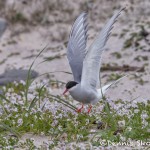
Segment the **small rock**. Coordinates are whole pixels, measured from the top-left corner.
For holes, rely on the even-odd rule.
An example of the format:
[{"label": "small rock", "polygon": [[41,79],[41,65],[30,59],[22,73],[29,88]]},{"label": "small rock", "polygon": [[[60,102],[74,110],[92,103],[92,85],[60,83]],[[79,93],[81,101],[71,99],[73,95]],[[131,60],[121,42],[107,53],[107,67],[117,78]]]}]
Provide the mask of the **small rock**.
[{"label": "small rock", "polygon": [[123,132],[123,130],[121,129],[116,130],[113,134],[114,135],[116,135]]},{"label": "small rock", "polygon": [[[6,85],[7,84],[15,81],[26,80],[28,75],[28,70],[18,69],[11,69],[13,70],[8,70],[4,72],[4,73],[0,75],[0,85]],[[31,74],[30,78],[32,79],[37,77],[38,75],[39,74],[35,71],[31,70]]]},{"label": "small rock", "polygon": [[97,125],[97,129],[103,129],[104,125],[104,123],[100,121],[98,121]]}]

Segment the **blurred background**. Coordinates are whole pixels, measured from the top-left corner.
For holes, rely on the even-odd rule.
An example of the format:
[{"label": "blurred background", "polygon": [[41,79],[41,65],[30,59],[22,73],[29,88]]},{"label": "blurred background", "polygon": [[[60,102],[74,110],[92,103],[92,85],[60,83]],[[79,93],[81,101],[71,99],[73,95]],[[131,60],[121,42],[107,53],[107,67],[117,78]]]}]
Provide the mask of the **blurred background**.
[{"label": "blurred background", "polygon": [[[56,71],[71,71],[66,56],[66,48],[71,27],[77,16],[84,11],[88,12],[89,31],[88,46],[92,42],[96,35],[104,25],[108,19],[112,16],[114,12],[122,7],[126,7],[126,9],[120,16],[117,23],[115,25],[110,38],[108,42],[107,41],[106,51],[103,55],[102,64],[102,71],[101,78],[103,84],[117,79],[123,75],[130,73],[130,75],[125,78],[108,92],[108,97],[111,99],[115,98],[119,99],[121,98],[130,100],[138,96],[141,96],[143,100],[150,98],[150,23],[150,0],[79,0],[33,0],[1,0],[0,3],[0,74],[0,84],[2,85],[14,80],[26,79],[25,78],[26,71],[19,71],[22,70],[28,70],[30,65],[41,50],[47,45],[46,49],[43,52],[38,58],[33,68],[33,78],[44,73]],[[49,74],[48,78],[66,82],[72,79],[73,76],[58,72],[53,74]],[[60,92],[61,88],[57,91]]]}]

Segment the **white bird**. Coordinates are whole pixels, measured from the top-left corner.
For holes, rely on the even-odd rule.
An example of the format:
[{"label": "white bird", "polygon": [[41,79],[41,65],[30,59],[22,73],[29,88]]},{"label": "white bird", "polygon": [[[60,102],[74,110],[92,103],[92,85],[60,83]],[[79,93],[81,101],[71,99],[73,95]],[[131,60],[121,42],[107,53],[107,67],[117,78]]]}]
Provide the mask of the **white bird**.
[{"label": "white bird", "polygon": [[83,108],[83,104],[90,104],[90,106],[88,110],[88,114],[91,110],[92,106],[91,104],[94,104],[98,102],[102,97],[102,92],[104,95],[109,88],[114,83],[103,86],[102,89],[96,89],[99,85],[99,78],[101,59],[102,52],[104,51],[104,47],[107,41],[114,24],[116,21],[121,12],[124,8],[116,12],[106,24],[102,30],[88,49],[86,48],[87,40],[87,32],[88,30],[87,25],[88,27],[87,20],[87,13],[84,12],[79,15],[72,27],[68,44],[67,49],[67,57],[73,74],[74,80],[75,81],[69,81],[66,85],[66,89],[63,94],[64,95],[68,90],[70,94],[76,101],[83,103],[81,108],[76,111],[80,113]]}]

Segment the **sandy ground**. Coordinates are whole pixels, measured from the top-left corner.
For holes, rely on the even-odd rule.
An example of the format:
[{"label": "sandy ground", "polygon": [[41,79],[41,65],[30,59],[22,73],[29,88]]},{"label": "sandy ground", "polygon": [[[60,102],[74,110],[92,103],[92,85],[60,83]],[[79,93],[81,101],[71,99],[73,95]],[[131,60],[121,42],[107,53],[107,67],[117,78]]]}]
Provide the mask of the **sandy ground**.
[{"label": "sandy ground", "polygon": [[[66,47],[63,42],[50,41],[49,38],[52,32],[56,32],[57,30],[52,31],[47,25],[46,27],[40,26],[35,27],[31,27],[31,29],[26,29],[24,32],[18,33],[12,36],[12,32],[10,26],[6,31],[1,39],[0,44],[0,48],[1,52],[0,55],[1,59],[0,68],[0,73],[3,73],[6,69],[17,68],[29,68],[33,60],[42,49],[47,45],[47,47],[41,55],[37,60],[33,68],[40,74],[48,72],[59,71],[71,71],[66,57]],[[118,99],[123,98],[127,99],[131,99],[132,97],[141,96],[144,98],[150,98],[149,92],[150,88],[149,85],[150,77],[149,79],[150,72],[149,61],[149,55],[150,55],[149,51],[145,52],[141,51],[142,50],[135,51],[134,47],[131,47],[123,51],[123,43],[127,37],[119,38],[119,34],[120,35],[124,29],[128,29],[132,23],[125,23],[118,20],[113,30],[113,33],[109,40],[107,44],[105,53],[103,53],[102,64],[110,64],[110,65],[114,63],[120,65],[118,66],[127,65],[132,66],[141,67],[145,64],[149,64],[145,68],[145,72],[136,73],[135,71],[131,71],[133,75],[129,75],[128,77],[123,79],[118,85],[118,88],[116,87],[109,91],[108,94],[112,99],[116,98]],[[72,75],[67,75],[63,73],[54,73],[54,79],[64,81],[68,81],[72,79]],[[107,80],[112,73],[117,73],[112,71],[111,70],[106,72],[105,71],[101,74],[103,84]],[[89,31],[89,43],[92,42],[96,34],[95,30],[91,27]],[[138,56],[147,56],[148,60],[142,60],[138,62],[134,59]],[[112,55],[115,52],[122,54],[120,60],[113,55]],[[40,64],[38,64],[48,57],[52,60]],[[68,29],[65,26],[66,31],[69,36],[70,24],[68,24]],[[137,80],[143,79],[143,85],[140,85]],[[118,71],[116,72],[120,74],[127,74],[127,72]],[[19,25],[18,25],[12,29],[15,30],[19,30]],[[126,15],[124,12],[120,17],[120,19]],[[133,24],[133,28],[137,28]],[[137,75],[137,79],[133,77]],[[99,25],[99,29],[102,25]]]},{"label": "sandy ground", "polygon": [[[110,70],[108,71],[103,71],[101,75],[103,84],[108,82],[112,74],[120,74],[124,75],[128,73],[132,73],[126,77],[114,87],[108,91],[106,96],[110,99],[121,99],[130,100],[139,96],[140,96],[140,101],[150,99],[150,44],[150,16],[150,12],[149,8],[150,2],[147,0],[141,1],[132,0],[134,1],[106,1],[102,0],[101,3],[98,1],[89,1],[88,5],[83,6],[86,2],[78,1],[76,5],[75,2],[71,1],[67,3],[68,7],[64,4],[67,1],[63,0],[62,5],[63,3],[62,9],[55,9],[58,11],[47,12],[43,13],[44,17],[50,22],[44,24],[36,22],[32,24],[31,21],[33,18],[29,15],[33,13],[28,12],[30,4],[27,4],[26,9],[23,9],[23,14],[28,14],[29,23],[25,24],[19,22],[14,24],[9,21],[8,10],[11,10],[12,3],[9,1],[7,1],[8,8],[3,12],[4,15],[6,10],[6,19],[8,16],[8,26],[6,30],[0,40],[0,73],[3,73],[6,69],[17,68],[29,68],[33,60],[42,49],[47,45],[45,50],[37,60],[34,66],[34,70],[41,74],[48,72],[59,71],[71,71],[66,57],[66,45],[68,38],[71,26],[75,19],[83,10],[88,9],[89,11],[89,34],[88,45],[92,42],[97,33],[105,23],[108,18],[113,14],[115,8],[121,8],[119,7],[127,5],[126,11],[122,13],[114,27],[112,34],[108,42],[106,47],[106,51],[103,53],[102,64],[111,64],[109,65],[118,64],[119,66],[126,65],[140,67],[144,66],[145,70],[141,72],[137,72],[134,70],[129,72],[123,71],[117,71],[115,72]],[[137,26],[142,24],[148,33],[147,40],[149,40],[149,43],[146,43],[144,39],[139,42],[141,46],[146,46],[142,49],[138,48],[138,51],[133,45],[125,49],[124,46],[125,41],[130,37],[130,33],[139,32],[140,28]],[[66,82],[72,79],[72,76],[67,74],[61,73],[54,73],[52,78],[58,80]],[[18,10],[20,4],[15,1],[13,6],[15,10],[21,11],[21,9]],[[50,60],[41,64],[38,64],[48,57]],[[58,89],[56,93],[58,94],[62,92],[62,89]],[[121,55],[118,59],[114,53]],[[72,14],[73,15],[69,15],[69,13],[73,7]],[[119,37],[124,33],[126,34],[123,37]],[[55,6],[56,8],[59,6]],[[69,7],[71,7],[69,11]],[[137,61],[137,57],[139,58]],[[5,15],[1,16],[4,17]]]}]

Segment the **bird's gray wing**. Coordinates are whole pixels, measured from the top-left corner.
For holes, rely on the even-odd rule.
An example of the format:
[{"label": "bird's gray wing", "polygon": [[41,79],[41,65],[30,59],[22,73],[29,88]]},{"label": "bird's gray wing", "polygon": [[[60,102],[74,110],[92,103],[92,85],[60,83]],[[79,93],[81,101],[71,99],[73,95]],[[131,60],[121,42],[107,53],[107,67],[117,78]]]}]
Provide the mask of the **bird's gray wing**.
[{"label": "bird's gray wing", "polygon": [[83,12],[84,13],[81,13],[74,23],[72,27],[68,44],[67,49],[67,57],[69,61],[70,66],[73,74],[74,80],[75,81],[79,83],[81,81],[82,69],[83,65],[83,61],[85,57],[86,52],[87,34],[87,14]]},{"label": "bird's gray wing", "polygon": [[99,85],[99,79],[100,63],[102,52],[104,51],[104,47],[107,41],[114,24],[116,21],[118,17],[123,9],[117,11],[106,24],[102,30],[98,35],[92,44],[89,48],[84,60],[83,64],[83,68],[81,82],[81,86],[87,87],[89,86],[93,88],[97,88],[95,87]]}]

